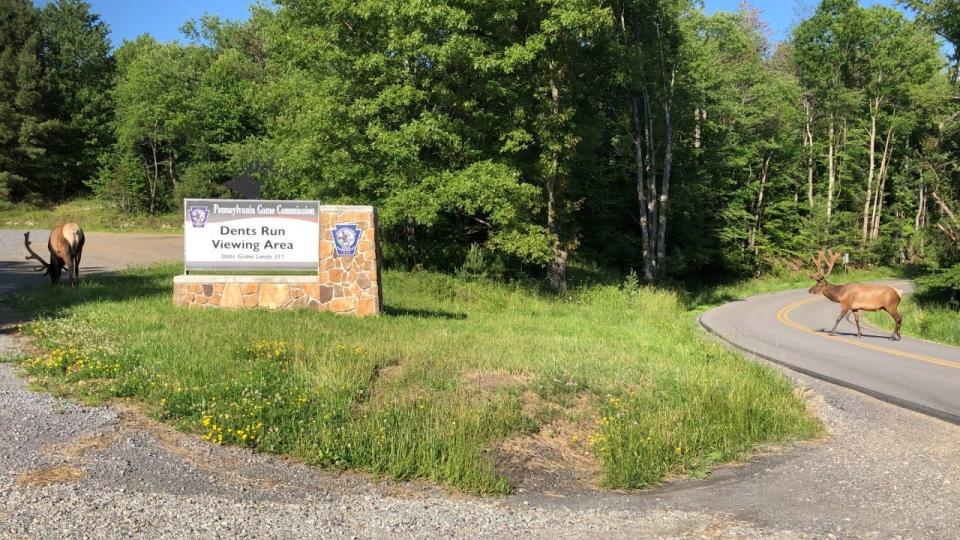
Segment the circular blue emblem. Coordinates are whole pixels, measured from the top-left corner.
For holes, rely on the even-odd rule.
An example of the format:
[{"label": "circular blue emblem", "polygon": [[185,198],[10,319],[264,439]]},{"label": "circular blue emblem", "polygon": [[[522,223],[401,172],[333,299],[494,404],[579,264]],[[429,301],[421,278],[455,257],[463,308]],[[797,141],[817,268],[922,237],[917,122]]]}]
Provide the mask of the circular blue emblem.
[{"label": "circular blue emblem", "polygon": [[335,224],[331,230],[337,256],[352,256],[354,255],[362,233],[361,229],[357,224],[351,223],[345,224]]}]

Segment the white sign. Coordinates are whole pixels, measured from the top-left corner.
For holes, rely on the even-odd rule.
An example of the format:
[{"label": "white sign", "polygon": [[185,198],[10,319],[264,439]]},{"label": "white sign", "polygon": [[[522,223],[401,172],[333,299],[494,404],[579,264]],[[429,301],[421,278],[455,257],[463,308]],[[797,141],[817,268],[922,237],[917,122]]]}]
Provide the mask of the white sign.
[{"label": "white sign", "polygon": [[315,201],[184,199],[184,237],[186,270],[207,269],[317,269],[319,257],[319,203]]}]

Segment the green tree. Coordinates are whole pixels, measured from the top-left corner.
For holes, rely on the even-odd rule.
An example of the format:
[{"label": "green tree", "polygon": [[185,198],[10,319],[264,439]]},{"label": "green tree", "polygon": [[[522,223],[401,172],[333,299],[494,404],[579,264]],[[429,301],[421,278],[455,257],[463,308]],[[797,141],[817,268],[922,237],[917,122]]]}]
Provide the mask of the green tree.
[{"label": "green tree", "polygon": [[[692,44],[695,48],[691,63],[694,100],[693,167],[701,181],[703,196],[697,198],[697,208],[690,210],[697,220],[716,229],[712,257],[725,268],[740,274],[759,271],[773,265],[775,260],[791,255],[801,247],[799,193],[803,191],[797,166],[801,157],[798,136],[802,121],[800,88],[796,79],[770,59],[769,47],[755,12],[745,9],[735,13],[719,13],[710,17],[695,16],[691,21]],[[696,227],[691,219],[681,224],[685,228]]]},{"label": "green tree", "polygon": [[651,281],[663,278],[666,270],[667,225],[674,165],[676,137],[675,114],[687,82],[685,78],[687,58],[681,20],[692,8],[691,2],[684,0],[661,1],[641,0],[625,0],[612,3],[614,65],[617,72],[611,75],[617,84],[616,104],[633,144],[634,151],[632,156],[640,226],[640,245],[644,278]]},{"label": "green tree", "polygon": [[0,5],[0,82],[0,194],[15,200],[22,199],[30,195],[45,180],[39,176],[45,173],[42,161],[45,150],[45,138],[53,126],[42,107],[45,83],[40,58],[42,44],[38,16],[32,5],[27,0],[1,0]]},{"label": "green tree", "polygon": [[[277,14],[267,41],[268,71],[273,74],[261,91],[266,134],[247,145],[247,161],[264,163],[268,190],[276,195],[314,197],[333,202],[371,202],[380,206],[382,226],[409,263],[460,264],[470,243],[478,243],[504,255],[539,264],[557,260],[560,224],[559,191],[566,178],[558,162],[570,124],[554,106],[548,77],[537,61],[561,52],[559,40],[575,41],[577,33],[559,26],[560,7],[537,3],[518,10],[507,3],[436,3],[427,5],[398,2],[331,2],[320,4],[285,3]],[[557,92],[576,76],[561,82],[560,64],[553,64]],[[548,209],[549,190],[554,188],[555,206]],[[555,124],[557,132],[543,139]]]},{"label": "green tree", "polygon": [[[960,44],[960,3],[956,0],[906,0],[902,3],[916,11],[918,22],[930,28],[950,44],[952,65],[950,74],[951,86],[935,88],[923,93],[926,104],[931,105],[927,110],[936,110],[939,104],[950,104],[939,109],[940,114],[932,119],[933,128],[926,133],[916,157],[918,182],[919,186],[916,191],[918,204],[915,234],[920,241],[915,247],[921,254],[927,241],[933,244],[940,260],[949,264],[960,260],[960,240],[956,209],[960,206],[960,172],[957,157],[960,153],[960,111],[957,107],[960,83],[960,56],[957,49]],[[924,224],[934,232],[929,235],[924,234]],[[934,204],[926,205],[932,199]]]},{"label": "green tree", "polygon": [[47,196],[61,200],[77,194],[85,188],[84,182],[97,174],[98,158],[112,143],[111,127],[113,107],[109,96],[114,83],[114,66],[108,39],[109,29],[91,9],[89,4],[81,0],[57,0],[47,4],[40,12],[43,40],[42,58],[50,85],[45,107],[59,121],[58,130],[49,138],[45,160],[57,173],[49,175],[57,180],[45,189]]},{"label": "green tree", "polygon": [[[861,90],[866,102],[866,114],[869,119],[866,144],[869,162],[861,223],[861,242],[878,239],[886,179],[892,164],[894,143],[897,136],[910,132],[915,104],[913,99],[920,86],[936,79],[943,65],[937,46],[931,35],[909,21],[898,11],[880,5],[860,10],[855,20],[856,46],[852,63],[852,83]],[[882,148],[878,148],[881,135],[883,139]],[[880,154],[878,167],[878,149]]]},{"label": "green tree", "polygon": [[[826,129],[827,169],[826,199],[824,213],[828,223],[834,215],[834,200],[837,195],[838,160],[845,144],[847,132],[846,125],[851,112],[861,100],[856,89],[850,86],[851,63],[857,43],[856,37],[851,30],[858,14],[858,7],[855,0],[824,0],[817,7],[814,15],[800,24],[796,30],[792,41],[799,77],[805,92],[805,106],[810,109],[808,123],[813,125],[811,132],[816,131],[816,120]],[[814,153],[814,145],[810,142],[810,151]],[[825,139],[821,133],[817,140]]]},{"label": "green tree", "polygon": [[243,51],[228,44],[225,36],[238,28],[208,17],[203,23],[206,35],[214,37],[215,45],[170,43],[161,45],[147,35],[126,43],[117,51],[118,79],[113,93],[116,106],[115,136],[116,144],[110,155],[105,157],[95,188],[100,194],[120,196],[118,201],[154,212],[177,207],[184,197],[214,196],[226,193],[223,183],[242,168],[235,161],[238,145],[260,133],[263,122],[249,101],[262,77],[262,66]]},{"label": "green tree", "polygon": [[576,159],[582,148],[583,133],[593,121],[590,102],[602,98],[596,92],[602,77],[595,72],[601,39],[611,23],[609,11],[590,2],[575,1],[533,2],[522,15],[525,21],[501,55],[494,59],[495,73],[508,81],[516,113],[524,116],[511,135],[524,139],[514,147],[534,159],[527,163],[517,162],[517,166],[526,171],[528,181],[542,187],[544,197],[545,225],[552,252],[547,264],[547,280],[552,289],[562,292],[566,287],[566,265],[570,253],[578,245],[577,204],[570,196],[577,178]]},{"label": "green tree", "polygon": [[[756,9],[705,16],[691,0],[538,0],[522,4],[504,1],[280,1],[275,9],[255,8],[248,22],[230,22],[207,16],[183,25],[186,42],[161,44],[146,35],[116,50],[116,84],[111,92],[74,102],[56,96],[81,95],[91,73],[110,73],[104,58],[105,29],[82,1],[65,0],[44,11],[49,30],[35,47],[26,22],[19,37],[2,37],[33,54],[4,53],[7,77],[0,84],[14,105],[0,106],[3,171],[25,193],[70,193],[104,139],[116,141],[100,158],[96,190],[127,208],[154,211],[175,207],[184,196],[220,196],[223,181],[244,170],[260,176],[268,196],[378,205],[389,260],[444,269],[460,268],[474,244],[471,262],[543,274],[551,288],[564,290],[568,259],[579,257],[622,270],[637,267],[648,282],[665,278],[759,273],[821,244],[859,249],[860,260],[879,261],[946,253],[927,233],[948,219],[933,193],[949,208],[957,198],[957,116],[927,14],[916,25],[890,8],[861,8],[855,0],[824,0],[788,42],[771,51]],[[92,136],[70,169],[64,133],[94,133],[93,124],[111,126],[110,134]],[[80,57],[98,59],[83,75],[68,68]],[[113,98],[115,121],[104,119],[103,95]],[[51,164],[72,173],[57,178]],[[37,15],[21,1],[26,20]]]},{"label": "green tree", "polygon": [[189,150],[193,126],[191,108],[204,74],[213,60],[209,48],[192,46],[182,47],[178,43],[160,44],[148,36],[143,36],[132,42],[127,42],[117,51],[118,69],[118,82],[114,92],[116,107],[116,132],[118,160],[128,163],[135,160],[141,166],[134,176],[144,178],[146,192],[142,194],[144,207],[151,213],[167,208],[168,198],[178,187]]},{"label": "green tree", "polygon": [[960,43],[960,0],[900,0],[900,3],[907,6],[916,12],[919,21],[934,29],[936,33],[948,41],[953,46],[952,59],[954,66],[952,77],[953,81],[957,82],[960,64],[957,48]]}]

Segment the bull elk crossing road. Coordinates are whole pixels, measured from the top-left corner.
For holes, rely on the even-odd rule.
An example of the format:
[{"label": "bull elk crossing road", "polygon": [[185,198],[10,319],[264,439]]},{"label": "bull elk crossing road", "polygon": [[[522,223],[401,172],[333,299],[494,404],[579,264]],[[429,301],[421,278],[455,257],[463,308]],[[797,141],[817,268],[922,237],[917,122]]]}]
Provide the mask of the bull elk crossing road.
[{"label": "bull elk crossing road", "polygon": [[[820,295],[811,296],[803,289],[755,296],[726,304],[704,313],[700,318],[701,324],[709,331],[743,350],[809,375],[851,388],[892,403],[960,425],[960,349],[905,336],[901,341],[889,341],[889,332],[867,327],[862,338],[856,338],[856,327],[848,320],[842,321],[834,337],[826,332],[833,324],[840,310],[839,306]],[[910,283],[893,281],[888,283],[908,293],[912,289]]]}]

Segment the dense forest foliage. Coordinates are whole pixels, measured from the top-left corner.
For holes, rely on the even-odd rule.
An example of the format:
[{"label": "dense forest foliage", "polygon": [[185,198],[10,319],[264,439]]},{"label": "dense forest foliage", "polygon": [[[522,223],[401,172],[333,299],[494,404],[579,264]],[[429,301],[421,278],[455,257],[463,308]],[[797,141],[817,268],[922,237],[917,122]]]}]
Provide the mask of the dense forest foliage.
[{"label": "dense forest foliage", "polygon": [[207,17],[183,25],[184,41],[162,44],[146,34],[111,51],[106,24],[81,0],[56,0],[39,9],[26,0],[0,0],[0,201],[43,204],[91,193],[131,213],[177,210],[183,197],[230,196],[223,182],[244,173],[262,180],[266,196],[378,205],[392,264],[541,275],[556,289],[563,289],[568,261],[579,260],[622,271],[633,269],[645,280],[747,276],[804,260],[819,246],[850,252],[853,264],[910,263],[946,268],[960,261],[960,114],[957,57],[943,57],[960,39],[960,5],[954,0],[906,0],[903,8],[862,7],[854,0],[822,0],[783,43],[771,44],[757,9],[708,15],[692,0],[434,0],[279,0],[270,8],[253,7],[250,20],[240,23]]}]

